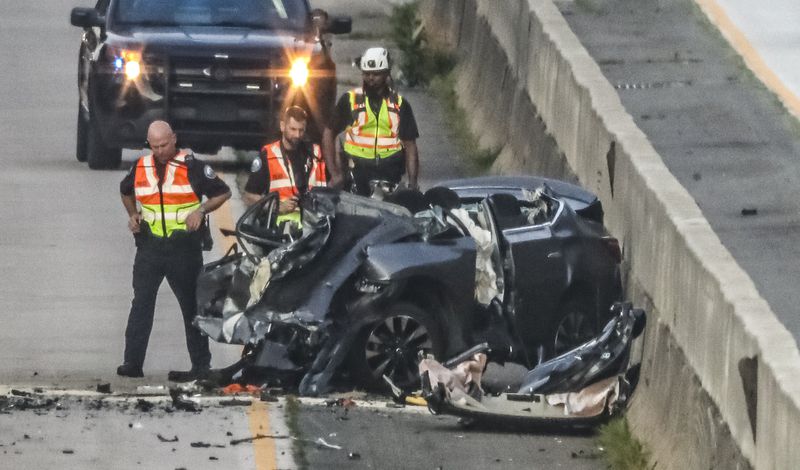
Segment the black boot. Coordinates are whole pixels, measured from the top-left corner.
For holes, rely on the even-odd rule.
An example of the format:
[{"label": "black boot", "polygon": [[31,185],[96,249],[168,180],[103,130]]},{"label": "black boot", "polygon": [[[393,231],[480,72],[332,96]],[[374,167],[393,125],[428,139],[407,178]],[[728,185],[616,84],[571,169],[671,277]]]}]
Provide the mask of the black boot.
[{"label": "black boot", "polygon": [[207,365],[203,367],[192,367],[192,369],[188,371],[168,371],[168,380],[174,382],[187,382],[195,380],[199,380],[207,378],[209,374],[210,369]]},{"label": "black boot", "polygon": [[118,367],[116,371],[117,375],[126,377],[139,378],[144,376],[143,371],[141,366],[137,366],[133,364],[128,363],[124,363]]}]

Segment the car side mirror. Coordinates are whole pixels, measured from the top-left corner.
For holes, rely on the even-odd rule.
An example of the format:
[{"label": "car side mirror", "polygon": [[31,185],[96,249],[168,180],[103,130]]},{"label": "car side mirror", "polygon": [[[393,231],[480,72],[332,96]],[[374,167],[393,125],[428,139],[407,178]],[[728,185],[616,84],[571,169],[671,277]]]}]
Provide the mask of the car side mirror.
[{"label": "car side mirror", "polygon": [[105,17],[101,15],[95,8],[87,8],[77,7],[72,9],[70,17],[70,21],[73,26],[85,28],[97,27],[101,27],[105,25]]},{"label": "car side mirror", "polygon": [[330,19],[329,23],[326,29],[328,33],[335,34],[349,34],[352,30],[352,18],[349,16],[338,16]]}]

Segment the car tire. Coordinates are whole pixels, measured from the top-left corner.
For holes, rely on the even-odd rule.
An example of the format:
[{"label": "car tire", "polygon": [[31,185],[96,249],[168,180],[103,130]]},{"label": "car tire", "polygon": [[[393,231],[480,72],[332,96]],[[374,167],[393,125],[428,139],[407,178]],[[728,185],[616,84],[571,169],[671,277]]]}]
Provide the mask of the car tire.
[{"label": "car tire", "polygon": [[76,157],[78,162],[86,162],[87,158],[88,130],[89,125],[88,120],[83,117],[83,114],[79,105],[79,109],[77,114],[76,151]]},{"label": "car tire", "polygon": [[579,297],[562,302],[558,310],[557,320],[552,330],[550,349],[550,357],[556,357],[582,344],[596,336],[599,331],[593,304],[590,298],[584,297]]},{"label": "car tire", "polygon": [[399,302],[388,307],[382,319],[368,326],[360,333],[351,350],[351,370],[355,374],[354,379],[367,388],[375,389],[387,386],[381,377],[385,374],[399,387],[405,389],[416,387],[419,383],[418,359],[420,351],[440,358],[444,351],[444,339],[439,324],[427,313],[415,305],[403,302]]},{"label": "car tire", "polygon": [[107,169],[114,169],[118,168],[121,162],[122,149],[106,146],[96,125],[90,119],[88,123],[87,136],[87,150],[86,155],[89,168],[94,170]]}]

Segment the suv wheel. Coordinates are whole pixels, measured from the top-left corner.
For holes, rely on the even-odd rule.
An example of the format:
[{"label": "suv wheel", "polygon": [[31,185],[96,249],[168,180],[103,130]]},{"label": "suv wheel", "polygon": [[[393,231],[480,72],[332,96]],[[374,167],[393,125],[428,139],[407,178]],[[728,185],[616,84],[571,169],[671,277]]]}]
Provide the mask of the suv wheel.
[{"label": "suv wheel", "polygon": [[114,169],[119,167],[121,160],[122,148],[107,147],[103,141],[99,131],[94,123],[90,119],[87,124],[87,146],[86,158],[90,169]]},{"label": "suv wheel", "polygon": [[566,301],[559,307],[558,322],[554,328],[552,357],[558,356],[582,344],[596,336],[598,332],[597,324],[595,320],[594,309],[591,302],[584,299],[576,299]]},{"label": "suv wheel", "polygon": [[370,388],[376,388],[385,384],[381,376],[386,375],[399,387],[406,388],[416,386],[419,382],[418,360],[420,351],[440,357],[444,350],[444,342],[439,326],[429,314],[412,304],[400,302],[388,307],[384,318],[366,328],[353,346],[353,370],[357,374],[355,378]]},{"label": "suv wheel", "polygon": [[84,118],[79,105],[77,116],[76,151],[76,157],[79,162],[86,162],[87,158],[88,127],[89,127],[88,119]]}]

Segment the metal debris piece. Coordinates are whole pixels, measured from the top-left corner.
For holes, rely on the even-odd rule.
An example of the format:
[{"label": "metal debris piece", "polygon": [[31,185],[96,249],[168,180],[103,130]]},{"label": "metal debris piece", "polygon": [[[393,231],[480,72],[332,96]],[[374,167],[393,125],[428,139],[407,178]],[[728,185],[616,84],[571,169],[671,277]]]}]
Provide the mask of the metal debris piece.
[{"label": "metal debris piece", "polygon": [[133,407],[137,410],[144,412],[149,412],[153,409],[155,405],[154,404],[143,399],[138,399],[136,405]]},{"label": "metal debris piece", "polygon": [[103,383],[101,384],[97,384],[96,389],[97,392],[100,393],[108,394],[112,393],[111,384],[109,383]]},{"label": "metal debris piece", "polygon": [[157,438],[158,438],[160,442],[177,442],[180,440],[179,439],[176,434],[173,438],[170,439],[163,436],[159,433],[158,435],[157,433]]},{"label": "metal debris piece", "polygon": [[287,435],[268,435],[258,434],[255,436],[246,438],[234,439],[228,443],[233,446],[244,443],[248,443],[252,442],[256,440],[265,439],[287,439],[291,437]]},{"label": "metal debris piece", "polygon": [[342,447],[338,445],[332,444],[329,443],[324,440],[324,438],[319,437],[313,442],[318,446],[324,448],[332,449],[337,450],[342,450]]},{"label": "metal debris piece", "polygon": [[212,444],[201,441],[195,441],[197,442],[192,442],[191,441],[190,446],[194,448],[224,448],[227,446],[220,444]]},{"label": "metal debris piece", "polygon": [[201,411],[201,406],[196,401],[189,399],[182,395],[178,389],[170,389],[170,394],[172,401],[174,407],[179,410],[186,411],[197,412]]},{"label": "metal debris piece", "polygon": [[355,452],[350,452],[348,455],[348,459],[353,460],[359,460],[361,459],[361,455],[359,453]]},{"label": "metal debris piece", "polygon": [[234,398],[230,400],[220,400],[219,405],[224,407],[237,406],[250,406],[252,402],[249,400],[243,400]]},{"label": "metal debris piece", "polygon": [[136,387],[136,395],[162,395],[167,391],[167,387],[163,385],[144,385]]},{"label": "metal debris piece", "polygon": [[741,211],[741,215],[744,216],[753,216],[758,214],[758,210],[755,208],[742,208]]}]

